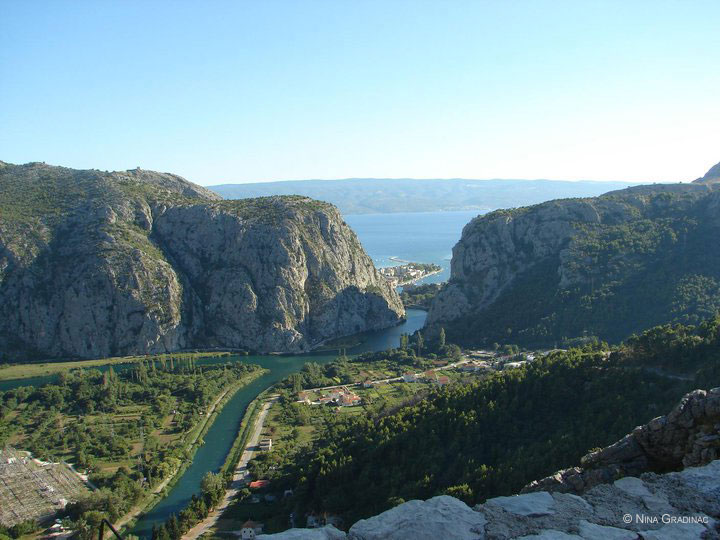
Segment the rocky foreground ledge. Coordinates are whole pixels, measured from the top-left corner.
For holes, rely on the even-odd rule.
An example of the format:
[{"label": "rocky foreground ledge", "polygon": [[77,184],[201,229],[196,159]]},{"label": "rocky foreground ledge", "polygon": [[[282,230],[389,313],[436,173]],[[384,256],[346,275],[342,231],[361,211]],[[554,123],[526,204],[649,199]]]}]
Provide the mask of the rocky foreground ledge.
[{"label": "rocky foreground ledge", "polygon": [[[409,501],[377,516],[356,522],[347,533],[330,526],[319,529],[295,529],[272,535],[259,535],[259,539],[288,540],[426,540],[532,539],[555,540],[575,539],[596,540],[623,540],[716,539],[720,538],[720,459],[716,459],[720,448],[720,387],[709,391],[697,390],[686,395],[669,415],[654,419],[613,445],[583,458],[583,468],[567,469],[526,487],[523,494],[507,497],[496,497],[472,508],[451,496],[440,496],[424,501]],[[653,467],[685,467],[683,471],[661,474],[647,471]]]}]

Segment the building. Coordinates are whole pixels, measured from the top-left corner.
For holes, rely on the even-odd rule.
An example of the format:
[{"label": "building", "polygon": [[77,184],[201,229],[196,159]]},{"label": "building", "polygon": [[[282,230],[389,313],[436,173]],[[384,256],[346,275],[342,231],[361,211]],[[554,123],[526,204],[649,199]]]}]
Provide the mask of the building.
[{"label": "building", "polygon": [[239,536],[241,540],[254,540],[256,536],[262,533],[263,524],[248,520],[241,527]]},{"label": "building", "polygon": [[509,362],[504,365],[504,369],[508,369],[519,368],[524,365],[528,363],[527,361],[518,361],[516,362]]},{"label": "building", "polygon": [[408,373],[403,374],[403,381],[407,383],[416,382],[417,382],[417,376],[416,374],[411,372],[406,372]]},{"label": "building", "polygon": [[360,404],[361,398],[357,395],[353,393],[346,393],[341,396],[339,400],[341,406],[351,406]]},{"label": "building", "polygon": [[318,400],[322,404],[344,406],[350,406],[359,404],[361,402],[361,398],[347,387],[343,387],[330,390],[329,393]]},{"label": "building", "polygon": [[463,372],[475,372],[490,369],[490,367],[487,362],[481,361],[474,361],[463,364],[458,369]]},{"label": "building", "polygon": [[448,376],[440,376],[435,379],[434,383],[440,386],[442,386],[446,385],[450,383],[450,380]]},{"label": "building", "polygon": [[262,479],[264,480],[258,480],[250,482],[249,487],[251,489],[261,489],[266,487],[270,485],[270,480],[266,480]]}]

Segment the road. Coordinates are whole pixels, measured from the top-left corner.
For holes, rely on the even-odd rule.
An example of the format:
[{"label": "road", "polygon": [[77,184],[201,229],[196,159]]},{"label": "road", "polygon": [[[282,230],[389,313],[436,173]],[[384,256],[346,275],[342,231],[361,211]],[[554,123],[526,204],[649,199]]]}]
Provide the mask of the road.
[{"label": "road", "polygon": [[[190,448],[198,441],[200,434],[204,429],[212,415],[217,408],[221,400],[227,395],[231,388],[229,388],[216,398],[206,411],[202,425],[197,429],[193,438],[186,447]],[[116,522],[114,526],[119,530],[129,522],[137,517],[144,512],[148,504],[148,500],[146,498],[138,505],[130,509],[130,511]],[[178,471],[175,471],[154,488],[152,492],[153,496],[157,496],[163,491],[170,481],[174,478]],[[106,536],[110,534],[107,530]]]},{"label": "road", "polygon": [[[305,389],[302,392],[314,392],[347,387],[359,386],[366,383],[357,382],[355,383],[341,384],[337,385]],[[466,358],[462,360],[442,366],[425,370],[425,372],[429,371],[433,371],[433,372],[456,368],[471,361],[472,360]],[[365,381],[369,384],[379,384],[403,381],[403,376],[370,381]]]},{"label": "road", "polygon": [[215,526],[224,512],[237,496],[240,490],[244,487],[247,482],[248,475],[247,466],[250,461],[258,450],[258,445],[265,421],[270,408],[279,398],[279,396],[272,396],[269,400],[265,402],[255,422],[253,431],[233,474],[233,479],[230,487],[226,490],[224,498],[218,505],[214,511],[209,514],[207,518],[188,531],[182,538],[184,540],[194,540]]}]

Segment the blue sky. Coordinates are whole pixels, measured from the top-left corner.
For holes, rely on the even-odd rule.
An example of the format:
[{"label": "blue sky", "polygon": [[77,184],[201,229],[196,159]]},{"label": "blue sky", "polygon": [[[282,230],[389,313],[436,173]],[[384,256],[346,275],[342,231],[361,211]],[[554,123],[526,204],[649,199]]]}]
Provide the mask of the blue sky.
[{"label": "blue sky", "polygon": [[720,1],[436,1],[259,0],[255,1],[0,1],[0,159],[16,163],[39,161],[79,168],[124,169],[137,167],[174,172],[202,184],[309,178],[382,177],[550,178],[643,181],[691,180],[720,160]]}]

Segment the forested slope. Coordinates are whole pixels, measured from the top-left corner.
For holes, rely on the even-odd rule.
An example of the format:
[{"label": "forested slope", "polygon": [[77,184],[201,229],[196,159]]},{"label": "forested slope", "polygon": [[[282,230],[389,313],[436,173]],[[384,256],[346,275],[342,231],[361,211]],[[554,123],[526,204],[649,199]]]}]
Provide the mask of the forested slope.
[{"label": "forested slope", "polygon": [[713,319],[699,328],[675,327],[654,328],[617,349],[598,346],[553,353],[523,368],[497,373],[478,383],[439,390],[423,401],[385,417],[358,416],[331,421],[317,438],[310,452],[300,452],[284,462],[279,482],[295,489],[295,504],[302,510],[319,510],[342,514],[348,523],[380,512],[404,500],[423,499],[446,492],[473,504],[492,496],[515,493],[529,482],[576,463],[590,449],[608,445],[639,425],[667,411],[690,389],[717,386],[720,381],[720,342],[718,338],[719,319]]}]

